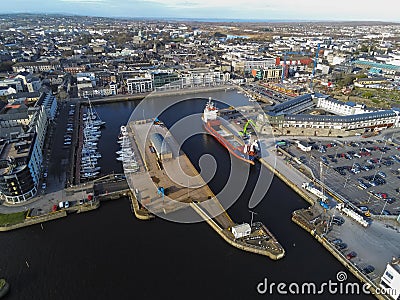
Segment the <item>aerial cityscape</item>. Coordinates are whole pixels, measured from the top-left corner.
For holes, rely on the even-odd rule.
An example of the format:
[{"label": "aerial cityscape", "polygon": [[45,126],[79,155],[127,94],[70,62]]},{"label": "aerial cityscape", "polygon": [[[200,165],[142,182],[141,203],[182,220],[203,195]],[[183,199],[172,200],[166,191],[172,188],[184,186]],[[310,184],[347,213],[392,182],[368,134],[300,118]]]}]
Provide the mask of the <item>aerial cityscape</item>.
[{"label": "aerial cityscape", "polygon": [[192,299],[254,299],[270,297],[274,299],[400,299],[400,25],[393,10],[378,11],[370,0],[360,7],[338,0],[336,5],[291,0],[286,11],[275,1],[254,1],[252,8],[238,1],[205,2],[151,1],[67,0],[30,4],[19,1],[5,4],[0,20],[0,239],[3,252],[0,258],[0,298],[9,299]]}]

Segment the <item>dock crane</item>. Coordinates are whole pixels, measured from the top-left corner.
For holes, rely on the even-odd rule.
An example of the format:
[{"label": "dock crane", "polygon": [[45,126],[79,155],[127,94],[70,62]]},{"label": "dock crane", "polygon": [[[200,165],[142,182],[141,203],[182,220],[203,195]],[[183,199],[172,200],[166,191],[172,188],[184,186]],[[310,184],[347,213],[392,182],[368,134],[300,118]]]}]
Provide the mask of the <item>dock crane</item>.
[{"label": "dock crane", "polygon": [[321,46],[320,48],[320,43],[318,43],[317,50],[315,56],[313,69],[309,87],[312,92],[313,88],[313,80],[315,76],[316,69],[318,62],[319,54],[320,50]]},{"label": "dock crane", "polygon": [[239,135],[243,137],[248,137],[248,135],[247,128],[249,124],[252,124],[255,128],[256,126],[256,125],[253,120],[249,119],[246,123],[243,128],[243,131],[239,131]]}]

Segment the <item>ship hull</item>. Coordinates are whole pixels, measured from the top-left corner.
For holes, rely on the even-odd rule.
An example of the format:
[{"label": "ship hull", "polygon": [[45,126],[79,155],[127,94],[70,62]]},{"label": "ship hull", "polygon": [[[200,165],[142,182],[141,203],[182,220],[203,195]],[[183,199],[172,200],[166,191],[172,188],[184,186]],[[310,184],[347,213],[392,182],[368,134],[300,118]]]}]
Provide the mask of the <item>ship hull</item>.
[{"label": "ship hull", "polygon": [[209,133],[223,146],[234,156],[238,159],[250,164],[253,165],[255,164],[254,160],[249,156],[242,153],[240,153],[240,150],[229,142],[229,141],[215,131],[210,123],[214,121],[207,121],[209,122],[204,122],[203,125],[206,131]]}]

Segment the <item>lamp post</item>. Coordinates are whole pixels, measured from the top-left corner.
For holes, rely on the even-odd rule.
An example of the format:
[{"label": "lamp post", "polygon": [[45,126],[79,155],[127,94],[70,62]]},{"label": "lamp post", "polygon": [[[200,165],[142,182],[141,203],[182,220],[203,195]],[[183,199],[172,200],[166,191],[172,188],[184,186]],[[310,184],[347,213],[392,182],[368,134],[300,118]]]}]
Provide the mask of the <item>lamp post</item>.
[{"label": "lamp post", "polygon": [[344,189],[346,186],[347,182],[350,178],[350,176],[347,176],[343,187]]},{"label": "lamp post", "polygon": [[385,200],[385,203],[381,211],[380,216],[381,217],[383,213],[383,211],[384,211],[388,201],[387,202],[387,197]]},{"label": "lamp post", "polygon": [[257,216],[257,213],[253,211],[249,210],[249,211],[251,214],[251,223],[250,225],[252,228],[254,215],[255,213]]}]

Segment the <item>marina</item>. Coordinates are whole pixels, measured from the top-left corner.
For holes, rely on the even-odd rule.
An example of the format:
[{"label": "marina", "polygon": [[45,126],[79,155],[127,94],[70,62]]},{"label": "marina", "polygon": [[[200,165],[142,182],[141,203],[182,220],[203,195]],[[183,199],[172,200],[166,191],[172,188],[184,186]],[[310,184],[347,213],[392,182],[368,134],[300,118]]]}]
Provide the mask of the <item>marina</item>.
[{"label": "marina", "polygon": [[94,178],[100,174],[100,167],[96,164],[98,163],[97,158],[100,158],[101,156],[99,152],[97,152],[97,143],[100,138],[101,134],[101,127],[105,125],[105,122],[102,121],[92,106],[92,105],[89,99],[88,103],[88,107],[85,114],[83,114],[82,119],[84,125],[83,128],[83,143],[81,151],[81,166],[80,175],[81,179],[85,180],[89,180]]}]

